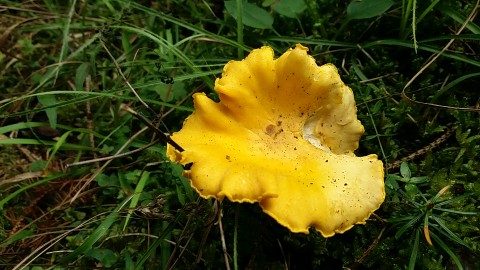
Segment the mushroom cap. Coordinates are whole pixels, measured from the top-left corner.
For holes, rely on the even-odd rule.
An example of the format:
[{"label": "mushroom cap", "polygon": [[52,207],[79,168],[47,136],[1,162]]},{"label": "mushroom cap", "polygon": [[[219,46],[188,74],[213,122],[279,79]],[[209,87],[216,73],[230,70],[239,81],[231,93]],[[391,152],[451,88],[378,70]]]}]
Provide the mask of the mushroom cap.
[{"label": "mushroom cap", "polygon": [[358,119],[352,90],[342,82],[335,66],[331,64],[317,66],[313,57],[307,54],[308,49],[298,44],[294,49],[290,49],[274,61],[274,51],[266,46],[252,51],[243,61],[231,61],[224,67],[222,77],[215,81],[215,91],[219,94],[220,102],[214,102],[203,93],[194,94],[194,112],[185,121],[181,130],[170,137],[186,150],[180,152],[168,144],[167,156],[173,161],[183,165],[192,164],[184,173],[191,181],[192,187],[203,197],[221,200],[225,197],[234,202],[258,203],[266,213],[293,232],[309,233],[309,227],[314,227],[325,237],[344,232],[358,223],[363,223],[382,203],[385,197],[383,164],[375,154],[357,158],[353,153],[358,147],[364,128]]}]

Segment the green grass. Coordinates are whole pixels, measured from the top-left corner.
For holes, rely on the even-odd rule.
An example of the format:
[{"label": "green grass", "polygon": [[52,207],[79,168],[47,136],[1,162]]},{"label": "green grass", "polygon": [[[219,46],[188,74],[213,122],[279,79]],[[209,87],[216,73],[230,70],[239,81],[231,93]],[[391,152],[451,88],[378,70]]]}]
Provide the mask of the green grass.
[{"label": "green grass", "polygon": [[[228,1],[228,12],[223,1],[144,1],[110,0],[72,1],[40,0],[24,2],[0,0],[0,268],[11,269],[105,269],[340,269],[345,266],[354,269],[476,269],[480,267],[479,173],[480,169],[480,75],[478,1],[365,0],[361,2],[317,1],[269,1]],[[202,91],[217,101],[213,86],[228,61],[241,59],[254,48],[269,44],[278,55],[297,43],[307,46],[319,64],[332,63],[338,67],[342,78],[354,91],[360,119],[366,130],[357,155],[376,153],[386,164],[386,201],[367,223],[328,239],[313,231],[309,235],[293,234],[263,213],[258,206],[201,199],[182,175],[182,167],[169,162],[165,155],[165,141],[154,131],[172,132],[181,128],[183,121],[193,110],[191,94]],[[451,134],[436,142],[445,133]]]}]

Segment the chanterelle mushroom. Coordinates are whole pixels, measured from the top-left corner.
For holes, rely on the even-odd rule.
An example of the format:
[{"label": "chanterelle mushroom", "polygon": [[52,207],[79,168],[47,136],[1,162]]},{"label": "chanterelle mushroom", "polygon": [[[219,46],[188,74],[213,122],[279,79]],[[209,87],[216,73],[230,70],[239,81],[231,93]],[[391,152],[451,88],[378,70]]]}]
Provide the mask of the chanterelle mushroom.
[{"label": "chanterelle mushroom", "polygon": [[293,232],[308,233],[308,227],[314,227],[326,237],[349,230],[354,224],[362,223],[380,206],[384,199],[383,165],[374,154],[358,158],[353,153],[364,130],[356,115],[356,108],[352,90],[342,82],[336,69],[331,63],[318,67],[314,59],[307,54],[308,48],[298,45],[275,60],[273,51],[269,46],[254,50],[242,61],[231,61],[224,67],[222,78],[216,79],[215,88],[221,101],[217,104],[202,93],[194,94],[195,112],[186,119],[181,130],[173,134],[172,139],[186,150],[181,153],[169,145],[166,153],[171,160],[183,165],[192,164],[184,173],[191,180],[191,184],[203,198],[213,197],[220,200],[225,197],[234,202],[258,202],[264,211]]}]

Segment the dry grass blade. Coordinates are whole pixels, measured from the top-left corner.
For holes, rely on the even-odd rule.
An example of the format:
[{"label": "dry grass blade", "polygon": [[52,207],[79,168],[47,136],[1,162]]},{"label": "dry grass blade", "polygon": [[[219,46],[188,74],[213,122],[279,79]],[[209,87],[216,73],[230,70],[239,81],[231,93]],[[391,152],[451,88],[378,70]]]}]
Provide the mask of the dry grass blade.
[{"label": "dry grass blade", "polygon": [[[222,216],[222,209],[220,208],[218,212],[217,222],[219,226],[219,229],[221,237],[222,249],[224,257],[225,262],[225,266],[227,270],[230,270],[230,258],[227,249],[224,231],[223,229]],[[215,202],[218,203],[218,201]]]},{"label": "dry grass blade", "polygon": [[[70,202],[73,203],[79,196],[84,189],[99,175],[100,175],[110,163],[113,159],[111,159],[106,161],[103,165],[94,172],[92,176],[90,176],[86,182],[76,193],[73,197]],[[137,132],[125,142],[123,146],[114,154],[118,155],[130,145],[135,139],[148,130],[148,127],[144,127],[139,131]]]}]

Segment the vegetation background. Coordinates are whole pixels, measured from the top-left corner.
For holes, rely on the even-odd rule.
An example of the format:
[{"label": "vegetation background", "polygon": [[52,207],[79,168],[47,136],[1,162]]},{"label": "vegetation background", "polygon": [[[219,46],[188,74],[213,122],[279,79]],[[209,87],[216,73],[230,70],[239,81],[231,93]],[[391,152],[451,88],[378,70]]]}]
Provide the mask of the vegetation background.
[{"label": "vegetation background", "polygon": [[[308,0],[223,1],[213,0],[69,0],[0,1],[0,268],[9,269],[340,269],[480,269],[480,224],[478,215],[480,192],[480,55],[479,1],[445,0],[364,0],[360,1]],[[308,235],[291,233],[263,213],[258,206],[200,199],[181,175],[182,168],[165,159],[165,144],[155,131],[170,132],[180,129],[184,118],[192,112],[191,93],[203,91],[214,99],[213,83],[228,60],[243,58],[253,48],[269,44],[278,55],[298,43],[308,46],[319,64],[330,62],[337,66],[343,79],[354,91],[360,119],[366,129],[358,154],[376,153],[386,164],[387,200],[366,225],[360,225],[343,234],[326,239],[313,230]]]}]

